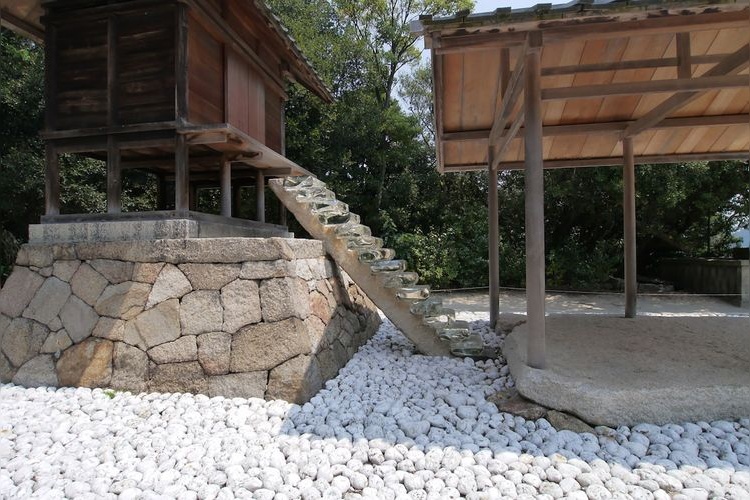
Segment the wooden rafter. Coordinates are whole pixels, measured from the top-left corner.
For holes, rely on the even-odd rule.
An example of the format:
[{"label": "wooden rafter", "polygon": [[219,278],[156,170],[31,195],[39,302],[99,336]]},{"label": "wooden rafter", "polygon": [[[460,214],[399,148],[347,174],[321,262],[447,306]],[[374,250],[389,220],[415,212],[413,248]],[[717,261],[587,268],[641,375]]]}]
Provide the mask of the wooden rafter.
[{"label": "wooden rafter", "polygon": [[[519,100],[519,97],[523,89],[522,80],[524,69],[524,56],[526,49],[525,47],[518,56],[514,69],[509,78],[500,106],[496,108],[494,116],[493,125],[489,135],[489,147],[493,149],[493,161],[496,162],[500,159],[502,152],[507,146],[511,139],[505,131],[506,127]],[[523,107],[517,111],[515,120],[511,124],[511,130],[515,124],[516,133],[523,120]]]},{"label": "wooden rafter", "polygon": [[[652,127],[662,121],[670,114],[700,96],[700,91],[693,91],[691,92],[678,94],[669,98],[662,103],[627,127],[623,133],[623,137],[631,137]],[[703,77],[714,77],[731,76],[741,71],[747,67],[749,62],[748,53],[749,49],[747,44],[704,73]],[[743,86],[747,86],[747,77],[739,77],[744,81]]]}]

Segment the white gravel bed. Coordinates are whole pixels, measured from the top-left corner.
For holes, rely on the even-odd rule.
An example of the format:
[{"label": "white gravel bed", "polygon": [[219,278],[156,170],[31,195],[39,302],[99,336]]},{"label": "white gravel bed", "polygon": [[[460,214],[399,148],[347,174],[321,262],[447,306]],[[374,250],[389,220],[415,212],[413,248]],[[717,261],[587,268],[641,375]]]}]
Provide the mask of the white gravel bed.
[{"label": "white gravel bed", "polygon": [[[530,421],[497,411],[484,397],[511,383],[504,363],[421,357],[388,321],[379,332],[318,395],[302,407],[278,401],[213,398],[183,394],[132,394],[83,389],[30,389],[0,384],[0,498],[222,498],[292,499],[297,498],[550,498],[750,498],[750,420],[706,422],[596,429],[596,434],[556,431],[546,420]],[[486,322],[477,322],[473,325],[487,333]]]}]

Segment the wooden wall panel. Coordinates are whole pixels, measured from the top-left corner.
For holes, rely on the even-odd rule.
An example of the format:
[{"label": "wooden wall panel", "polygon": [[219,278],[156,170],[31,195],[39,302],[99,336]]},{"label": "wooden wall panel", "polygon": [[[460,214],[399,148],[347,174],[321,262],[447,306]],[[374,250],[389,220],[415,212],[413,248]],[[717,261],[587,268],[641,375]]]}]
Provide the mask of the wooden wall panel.
[{"label": "wooden wall panel", "polygon": [[118,118],[121,125],[175,120],[175,15],[173,7],[117,15],[117,67],[116,72],[117,84]]},{"label": "wooden wall panel", "polygon": [[211,35],[192,14],[189,19],[188,39],[188,118],[192,123],[203,124],[220,123],[224,122],[224,57],[222,44]]},{"label": "wooden wall panel", "polygon": [[57,81],[57,90],[55,98],[56,119],[56,129],[61,130],[103,126],[107,125],[107,20],[103,19],[79,24],[61,24],[57,30],[56,74],[52,76]]},{"label": "wooden wall panel", "polygon": [[227,121],[245,133],[261,141],[265,141],[265,87],[263,81],[257,73],[252,69],[247,61],[233,51],[228,51],[227,58]]},{"label": "wooden wall panel", "polygon": [[283,122],[282,118],[283,108],[283,102],[281,97],[267,90],[265,98],[265,145],[277,152],[282,153]]}]

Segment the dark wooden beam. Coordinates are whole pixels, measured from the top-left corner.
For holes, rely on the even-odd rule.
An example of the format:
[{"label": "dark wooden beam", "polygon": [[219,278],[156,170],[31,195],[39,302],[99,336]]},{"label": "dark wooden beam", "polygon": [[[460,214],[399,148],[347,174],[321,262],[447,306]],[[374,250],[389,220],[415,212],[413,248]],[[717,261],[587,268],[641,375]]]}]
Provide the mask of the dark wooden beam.
[{"label": "dark wooden beam", "polygon": [[184,135],[177,135],[175,142],[175,210],[188,210],[190,201],[189,172],[189,159],[188,146]]},{"label": "dark wooden beam", "polygon": [[53,144],[47,143],[45,149],[45,215],[58,215],[60,212],[60,177],[58,153]]},{"label": "dark wooden beam", "polygon": [[635,165],[632,138],[626,138],[622,140],[623,152],[623,214],[624,236],[624,270],[625,292],[625,318],[633,318],[636,314],[637,282],[636,261],[636,219],[635,196]]},{"label": "dark wooden beam", "polygon": [[120,161],[120,152],[119,147],[113,137],[108,137],[107,162],[107,213],[120,213],[122,209],[121,192],[122,194],[122,173]]},{"label": "dark wooden beam", "polygon": [[221,161],[220,170],[221,203],[221,215],[227,217],[232,217],[232,172],[231,163],[227,157],[223,157]]},{"label": "dark wooden beam", "polygon": [[258,170],[256,173],[256,180],[255,184],[256,194],[256,220],[259,222],[265,222],[265,177],[262,170]]},{"label": "dark wooden beam", "polygon": [[[652,127],[662,121],[670,114],[697,98],[701,95],[699,91],[693,91],[695,92],[683,93],[672,96],[657,106],[649,112],[628,126],[623,133],[623,137],[631,137]],[[727,76],[734,75],[748,66],[748,55],[749,47],[746,45],[726,58],[704,73],[703,77],[708,77]],[[738,77],[746,82],[742,86],[747,86],[747,77]]]}]

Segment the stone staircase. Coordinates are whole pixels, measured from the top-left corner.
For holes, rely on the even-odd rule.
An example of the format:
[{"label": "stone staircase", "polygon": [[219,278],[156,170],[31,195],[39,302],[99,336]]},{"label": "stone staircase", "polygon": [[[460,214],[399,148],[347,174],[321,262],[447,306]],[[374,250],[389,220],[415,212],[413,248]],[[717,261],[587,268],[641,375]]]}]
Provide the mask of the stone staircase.
[{"label": "stone staircase", "polygon": [[349,211],[348,205],[336,199],[335,193],[329,190],[323,182],[311,175],[270,180],[268,184],[279,199],[313,237],[322,241],[327,252],[385,314],[415,345],[420,352],[426,355],[477,357],[490,357],[494,354],[486,350],[480,333],[470,331],[468,322],[455,320],[455,311],[443,306],[442,299],[431,297],[429,286],[418,284],[418,274],[407,270],[405,261],[395,259],[395,250],[383,248],[383,241],[379,238],[372,236],[370,228],[361,223],[359,216]]}]

